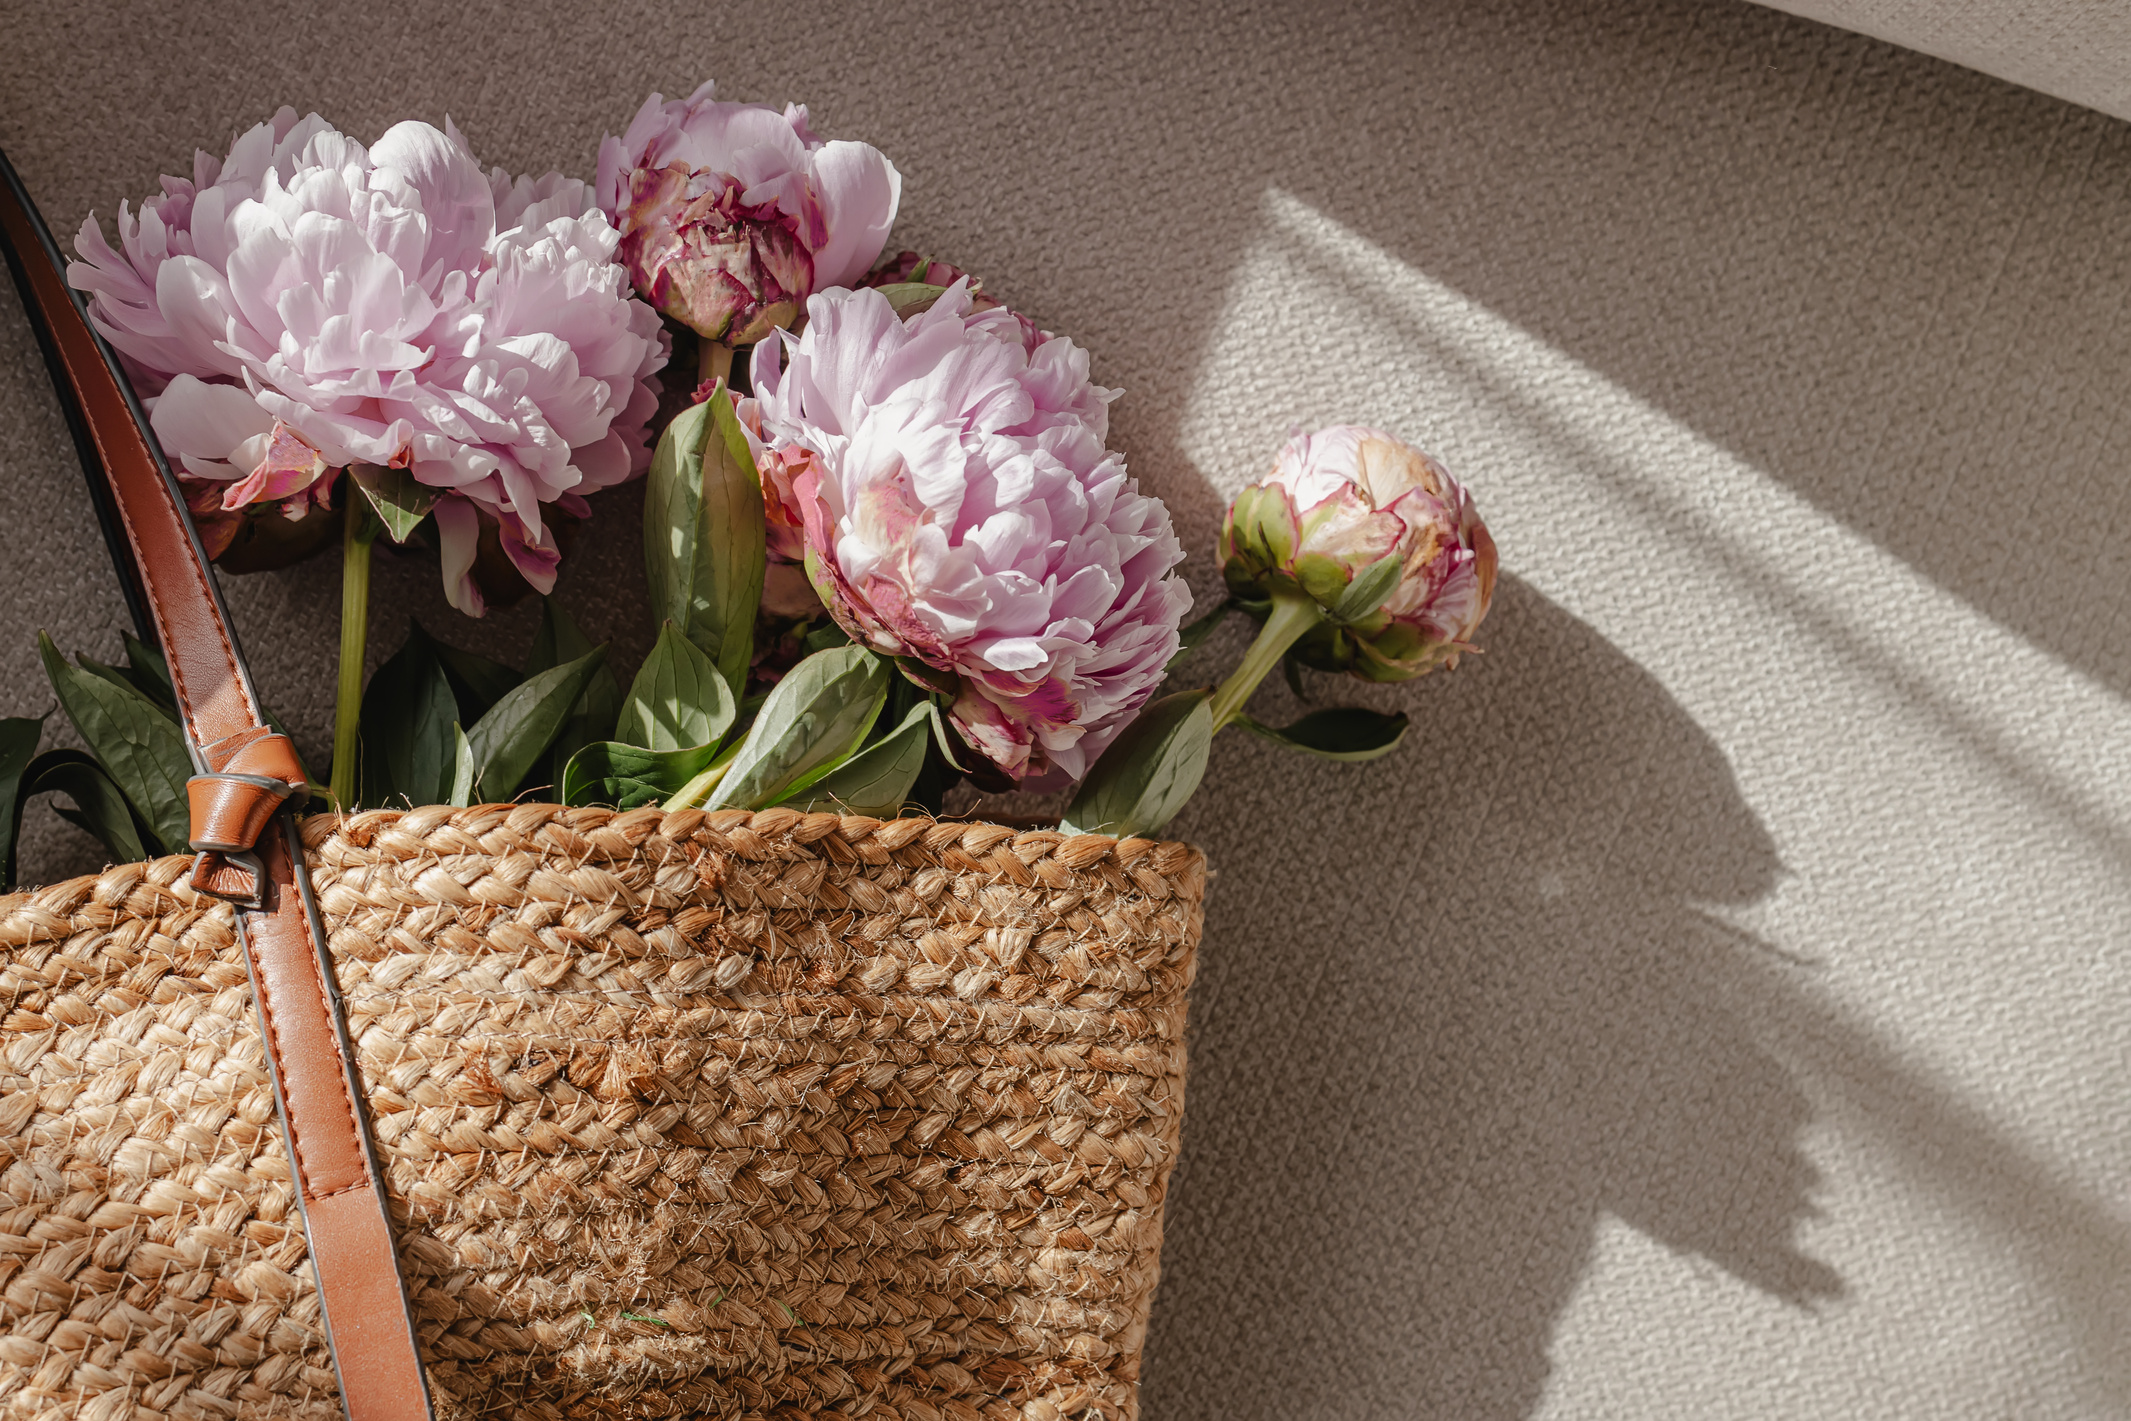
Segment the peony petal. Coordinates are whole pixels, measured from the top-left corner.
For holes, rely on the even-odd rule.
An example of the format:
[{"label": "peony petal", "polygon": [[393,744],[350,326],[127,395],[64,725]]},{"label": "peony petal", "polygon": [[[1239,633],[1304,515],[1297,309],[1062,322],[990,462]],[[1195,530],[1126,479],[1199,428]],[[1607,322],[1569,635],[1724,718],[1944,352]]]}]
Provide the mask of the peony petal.
[{"label": "peony petal", "polygon": [[275,423],[255,466],[245,478],[226,489],[222,507],[231,512],[255,503],[277,502],[304,494],[325,479],[330,472],[316,450],[283,424]]},{"label": "peony petal", "polygon": [[494,196],[487,177],[455,131],[448,134],[419,121],[405,121],[392,127],[370,148],[370,158],[377,168],[398,176],[411,188],[427,221],[429,236],[421,278],[429,282],[446,270],[479,270],[484,250],[495,230]]},{"label": "peony petal", "polygon": [[474,504],[462,497],[449,496],[438,500],[433,509],[438,531],[443,586],[450,604],[466,615],[479,618],[485,615],[486,601],[470,572],[479,550],[480,516]]},{"label": "peony petal", "polygon": [[193,456],[226,461],[234,449],[251,437],[271,432],[276,422],[248,391],[236,385],[207,383],[185,374],[176,375],[154,403],[148,422],[167,455]]},{"label": "peony petal", "polygon": [[550,530],[543,530],[537,542],[529,542],[518,520],[506,516],[500,520],[499,537],[502,548],[513,564],[537,593],[545,596],[553,591],[561,554]]},{"label": "peony petal", "polygon": [[899,173],[880,151],[864,143],[838,141],[827,143],[811,156],[810,175],[814,195],[822,209],[828,230],[828,241],[814,252],[815,289],[853,286],[881,255],[898,211],[901,181]]}]

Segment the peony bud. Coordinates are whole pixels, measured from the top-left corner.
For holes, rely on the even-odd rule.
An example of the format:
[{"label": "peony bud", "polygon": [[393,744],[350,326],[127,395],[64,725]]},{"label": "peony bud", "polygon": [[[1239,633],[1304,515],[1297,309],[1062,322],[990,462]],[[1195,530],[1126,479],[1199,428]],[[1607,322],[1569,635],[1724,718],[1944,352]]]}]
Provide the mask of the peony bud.
[{"label": "peony bud", "polygon": [[1359,426],[1338,426],[1290,439],[1267,478],[1239,493],[1225,517],[1219,545],[1225,579],[1236,596],[1250,600],[1309,597],[1325,615],[1294,644],[1293,654],[1306,664],[1377,681],[1400,681],[1454,665],[1489,608],[1497,567],[1496,550],[1465,489],[1435,460],[1385,433]]}]

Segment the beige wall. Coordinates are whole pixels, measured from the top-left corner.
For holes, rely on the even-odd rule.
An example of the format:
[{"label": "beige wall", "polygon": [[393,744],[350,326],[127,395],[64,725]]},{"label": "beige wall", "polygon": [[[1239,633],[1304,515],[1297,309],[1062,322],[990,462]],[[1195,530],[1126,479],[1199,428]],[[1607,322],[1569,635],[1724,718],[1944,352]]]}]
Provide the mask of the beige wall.
[{"label": "beige wall", "polygon": [[2131,4],[2123,0],[1764,0],[1790,13],[1836,25],[1958,63],[2123,118],[2131,118]]},{"label": "beige wall", "polygon": [[[1475,486],[1508,568],[1483,658],[1377,700],[1415,712],[1413,743],[1378,767],[1321,766],[1224,736],[1208,790],[1178,825],[1218,866],[1195,1002],[1191,1107],[1146,1375],[1149,1421],[1522,1421],[1526,1418],[2060,1420],[2131,1414],[2131,476],[2131,127],[1958,67],[1754,6],[1694,0],[1358,4],[735,7],[395,3],[366,6],[14,7],[0,141],[60,223],[114,206],[288,98],[370,136],[399,116],[454,117],[494,162],[577,167],[648,91],[716,73],[736,96],[810,100],[824,131],[869,136],[906,172],[903,240],[986,272],[994,289],[1093,347],[1133,468],[1176,509],[1205,595],[1217,508],[1293,422],[1367,418],[1433,447]],[[44,709],[31,632],[109,656],[119,622],[65,438],[8,291],[0,302],[0,714]],[[315,756],[325,739],[336,591],[322,564],[230,587],[263,687]],[[609,495],[563,594],[630,665],[645,643],[632,496]],[[445,634],[515,652],[530,632],[525,611],[469,629],[416,566],[380,574],[380,627],[415,609]],[[40,808],[28,858],[41,876],[89,864],[87,845]]]}]

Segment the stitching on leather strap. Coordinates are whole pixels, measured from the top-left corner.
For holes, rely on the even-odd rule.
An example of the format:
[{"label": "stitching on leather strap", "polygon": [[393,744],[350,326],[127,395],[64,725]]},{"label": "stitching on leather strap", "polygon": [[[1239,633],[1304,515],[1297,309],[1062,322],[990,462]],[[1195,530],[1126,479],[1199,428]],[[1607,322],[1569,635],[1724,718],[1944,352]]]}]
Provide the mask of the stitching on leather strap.
[{"label": "stitching on leather strap", "polygon": [[375,1188],[373,1181],[366,1179],[322,1194],[304,1196],[315,1202],[324,1202],[350,1193]]},{"label": "stitching on leather strap", "polygon": [[[153,572],[145,555],[125,497],[113,499],[138,562],[142,565],[150,591],[148,601],[167,654],[173,642],[161,600],[153,595]],[[209,738],[203,731],[181,668],[182,658],[166,654],[166,664],[171,673],[176,700],[184,709],[195,744],[206,744]],[[232,646],[219,617],[210,618],[230,681],[242,695],[243,681]],[[197,583],[200,595],[212,601],[213,593],[207,581],[208,574],[195,557],[189,537],[183,540],[185,547],[184,571]],[[152,481],[154,491],[175,518],[184,519],[159,469]],[[103,428],[92,421],[89,432],[109,470],[118,467],[112,451],[106,448]],[[59,352],[78,388],[86,383],[63,343]],[[135,430],[132,447],[153,470],[155,459]]]},{"label": "stitching on leather strap", "polygon": [[[307,912],[299,914],[305,949],[304,955],[312,980],[330,1015],[334,997],[323,977],[321,945],[313,938],[311,916]],[[349,1076],[348,1063],[340,1048],[339,1033],[334,1031],[332,1047],[337,1078],[344,1086],[335,1094],[346,1114],[347,1128],[359,1143],[362,1137],[362,1125],[356,1114],[356,1106],[345,1085]],[[299,1168],[305,1193],[309,1197],[308,1172]],[[291,1126],[292,1141],[300,1151],[302,1141],[294,1139],[298,1132]],[[365,1183],[369,1179],[370,1169],[366,1158],[364,1166]]]},{"label": "stitching on leather strap", "polygon": [[[273,1059],[277,1064],[288,1059],[276,1020],[272,999],[263,974],[258,971],[254,962],[253,975],[257,1007],[271,1045]],[[301,1194],[308,1198],[309,1193],[302,1140],[289,1115],[286,1103],[286,1088],[284,1083],[282,1113]],[[247,941],[245,945],[248,955],[253,955],[252,945]]]}]

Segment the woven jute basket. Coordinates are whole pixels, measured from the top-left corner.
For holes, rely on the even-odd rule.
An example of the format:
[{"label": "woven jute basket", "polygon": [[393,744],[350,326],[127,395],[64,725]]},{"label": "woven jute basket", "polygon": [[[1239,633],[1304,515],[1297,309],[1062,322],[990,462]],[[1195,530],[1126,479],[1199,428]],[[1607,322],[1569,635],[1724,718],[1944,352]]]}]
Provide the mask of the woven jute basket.
[{"label": "woven jute basket", "polygon": [[[312,817],[302,831],[372,1115],[421,1345],[441,1415],[456,1417],[865,1417],[931,1421],[1131,1417],[1183,1099],[1185,998],[1201,926],[1204,858],[1186,845],[920,819],[877,820],[791,812],[611,811],[532,804]],[[55,1421],[340,1415],[340,1407],[231,907],[187,889],[184,857],[132,864],[0,901],[0,1416]]]}]

